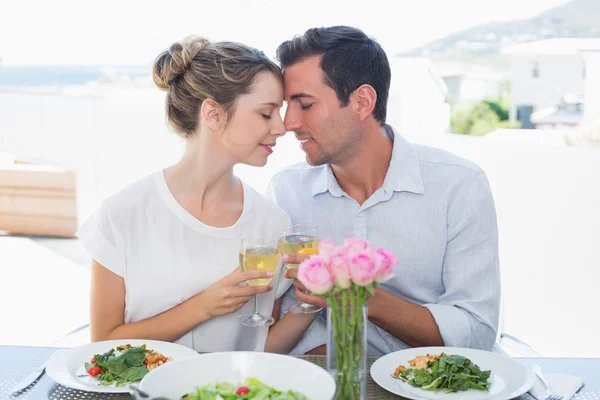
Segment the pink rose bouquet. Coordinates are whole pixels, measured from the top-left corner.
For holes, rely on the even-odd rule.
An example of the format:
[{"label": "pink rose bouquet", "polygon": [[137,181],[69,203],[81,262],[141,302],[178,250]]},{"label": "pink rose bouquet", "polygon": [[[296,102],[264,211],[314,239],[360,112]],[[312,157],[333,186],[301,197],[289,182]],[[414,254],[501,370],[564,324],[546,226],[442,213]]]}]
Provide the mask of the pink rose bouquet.
[{"label": "pink rose bouquet", "polygon": [[327,362],[329,371],[333,374],[337,384],[336,399],[363,399],[366,395],[366,302],[369,296],[374,294],[377,285],[395,277],[392,269],[398,262],[396,256],[388,250],[374,247],[366,240],[355,238],[347,238],[341,246],[329,240],[320,241],[318,250],[319,254],[310,257],[299,265],[298,280],[315,295],[324,296],[328,303],[328,327],[330,338],[327,347]]}]

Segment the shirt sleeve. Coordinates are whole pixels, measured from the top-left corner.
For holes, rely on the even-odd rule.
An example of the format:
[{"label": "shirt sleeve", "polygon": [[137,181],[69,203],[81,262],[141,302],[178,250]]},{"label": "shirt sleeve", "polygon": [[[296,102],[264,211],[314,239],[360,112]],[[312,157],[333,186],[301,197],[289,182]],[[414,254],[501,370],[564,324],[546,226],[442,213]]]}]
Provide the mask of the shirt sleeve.
[{"label": "shirt sleeve", "polygon": [[448,237],[443,265],[443,274],[442,279],[445,290],[436,303],[425,305],[434,317],[446,346],[467,347],[492,351],[497,336],[500,304],[500,284],[497,219],[492,193],[485,173],[481,172],[458,189],[449,205],[448,216]]},{"label": "shirt sleeve", "polygon": [[126,261],[122,237],[119,233],[112,217],[108,206],[104,202],[96,213],[91,216],[77,231],[76,235],[90,254],[93,259],[109,270],[121,277],[125,277]]}]

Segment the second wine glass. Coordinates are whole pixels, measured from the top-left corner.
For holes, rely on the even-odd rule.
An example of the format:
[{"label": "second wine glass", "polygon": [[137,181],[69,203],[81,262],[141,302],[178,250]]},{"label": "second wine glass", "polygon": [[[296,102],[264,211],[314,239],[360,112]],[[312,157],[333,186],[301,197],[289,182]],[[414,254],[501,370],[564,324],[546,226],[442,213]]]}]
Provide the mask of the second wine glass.
[{"label": "second wine glass", "polygon": [[[319,242],[318,230],[316,226],[304,224],[295,224],[284,228],[280,239],[278,245],[279,250],[282,256],[290,254],[316,254]],[[318,307],[311,304],[302,302],[299,300],[289,307],[289,311],[295,314],[311,314],[321,311],[323,307]],[[286,263],[286,268],[297,269],[299,264]]]}]

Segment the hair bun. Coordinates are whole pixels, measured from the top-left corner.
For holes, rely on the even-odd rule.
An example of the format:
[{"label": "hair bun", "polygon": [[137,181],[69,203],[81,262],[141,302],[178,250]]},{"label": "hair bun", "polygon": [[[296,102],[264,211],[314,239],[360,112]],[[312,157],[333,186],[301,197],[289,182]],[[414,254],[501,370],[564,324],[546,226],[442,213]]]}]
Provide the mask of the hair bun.
[{"label": "hair bun", "polygon": [[207,39],[196,37],[189,37],[183,41],[173,43],[168,50],[160,54],[154,63],[153,74],[153,80],[158,87],[163,90],[168,90],[174,80],[185,73],[198,53],[208,47],[210,43]]}]

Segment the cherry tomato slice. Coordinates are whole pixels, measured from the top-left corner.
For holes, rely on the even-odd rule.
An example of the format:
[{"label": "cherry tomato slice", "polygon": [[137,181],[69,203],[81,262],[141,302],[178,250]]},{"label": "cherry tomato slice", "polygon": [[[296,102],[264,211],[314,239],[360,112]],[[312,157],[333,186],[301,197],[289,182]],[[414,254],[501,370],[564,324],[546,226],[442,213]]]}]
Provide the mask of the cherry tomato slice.
[{"label": "cherry tomato slice", "polygon": [[242,396],[250,392],[250,390],[249,388],[245,386],[242,386],[238,388],[235,395]]}]

